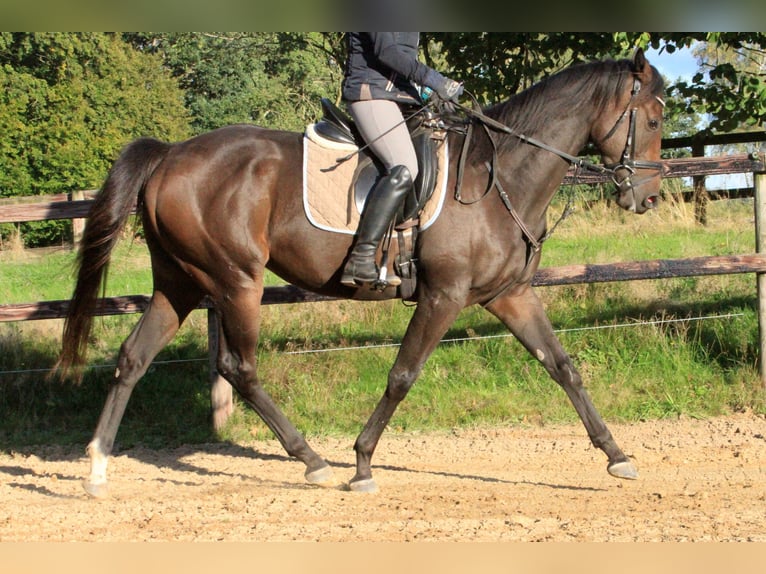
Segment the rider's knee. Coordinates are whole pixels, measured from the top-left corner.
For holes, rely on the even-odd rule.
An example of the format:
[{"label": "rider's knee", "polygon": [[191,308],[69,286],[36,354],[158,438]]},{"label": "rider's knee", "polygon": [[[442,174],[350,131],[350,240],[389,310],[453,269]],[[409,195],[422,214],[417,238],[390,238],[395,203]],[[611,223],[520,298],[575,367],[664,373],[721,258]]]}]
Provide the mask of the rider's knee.
[{"label": "rider's knee", "polygon": [[397,186],[408,186],[412,184],[414,180],[411,169],[404,165],[397,165],[389,170],[389,175],[391,178],[393,184]]}]

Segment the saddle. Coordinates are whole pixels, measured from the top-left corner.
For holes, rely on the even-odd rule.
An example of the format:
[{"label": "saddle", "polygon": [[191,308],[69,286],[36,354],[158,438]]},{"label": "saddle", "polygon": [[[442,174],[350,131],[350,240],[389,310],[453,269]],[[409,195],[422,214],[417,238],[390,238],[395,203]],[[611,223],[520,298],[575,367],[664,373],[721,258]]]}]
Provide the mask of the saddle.
[{"label": "saddle", "polygon": [[[354,121],[327,98],[322,98],[320,102],[324,116],[313,125],[314,133],[324,139],[342,146],[353,146],[360,149],[358,166],[354,174],[351,186],[355,203],[360,213],[368,194],[383,175],[385,170],[376,157],[366,149],[366,144],[356,128]],[[436,140],[434,136],[434,129],[431,125],[433,118],[432,112],[424,110],[409,117],[407,124],[415,149],[419,167],[418,174],[413,186],[413,192],[407,196],[395,222],[397,226],[402,225],[415,219],[433,193],[436,180],[437,170]]]},{"label": "saddle", "polygon": [[[408,114],[404,109],[408,127],[415,148],[419,170],[411,192],[406,198],[395,218],[394,227],[399,250],[394,262],[396,273],[402,280],[400,295],[403,299],[411,299],[416,287],[416,262],[414,254],[419,222],[419,216],[428,200],[432,197],[437,180],[438,170],[437,148],[444,135],[432,113],[425,109]],[[353,175],[350,190],[355,207],[360,214],[367,197],[378,181],[385,174],[385,169],[374,154],[368,150],[353,120],[328,99],[321,98],[322,118],[311,126],[311,139],[321,140],[326,146],[358,153],[358,163]]]}]

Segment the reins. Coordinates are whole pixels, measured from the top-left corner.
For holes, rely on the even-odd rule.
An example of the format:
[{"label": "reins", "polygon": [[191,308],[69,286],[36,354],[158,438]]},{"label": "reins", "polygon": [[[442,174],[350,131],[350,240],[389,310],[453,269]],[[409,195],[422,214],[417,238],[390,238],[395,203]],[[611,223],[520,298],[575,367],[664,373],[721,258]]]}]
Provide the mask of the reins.
[{"label": "reins", "polygon": [[[490,130],[495,130],[512,136],[524,143],[546,151],[563,159],[575,168],[575,177],[572,186],[576,184],[577,175],[580,169],[597,173],[610,175],[613,182],[618,188],[626,184],[632,189],[636,187],[632,179],[636,169],[651,169],[658,172],[650,177],[655,177],[662,172],[662,163],[653,161],[637,160],[633,158],[634,153],[637,107],[631,107],[642,86],[640,80],[634,76],[630,97],[623,112],[601,142],[605,141],[613,135],[625,118],[629,117],[629,128],[625,147],[619,163],[611,165],[598,164],[581,157],[574,156],[527,135],[516,131],[504,124],[485,115],[473,94],[465,91],[472,101],[472,108],[458,103],[452,104],[474,120],[468,122],[457,166],[455,193],[455,199],[466,206],[480,201],[493,189],[497,189],[502,202],[521,230],[531,249],[528,264],[534,254],[540,251],[543,242],[549,238],[558,225],[572,213],[570,196],[562,214],[549,231],[541,238],[534,237],[511,203],[497,176],[495,168],[497,161],[497,145]],[[468,149],[476,122],[482,126],[492,146],[492,160],[483,162],[490,175],[489,183],[481,197],[469,203],[462,199],[462,182]],[[625,170],[628,174],[623,180],[618,179],[618,170]],[[663,100],[658,96],[657,100],[664,106]]]},{"label": "reins", "polygon": [[576,168],[576,173],[581,169],[586,169],[600,173],[608,173],[608,168],[564,152],[536,139],[517,132],[505,125],[483,114],[477,100],[471,93],[466,91],[473,103],[474,108],[469,108],[459,103],[455,105],[481,124],[492,146],[492,160],[483,162],[490,176],[490,180],[483,194],[476,200],[469,202],[463,200],[461,192],[465,161],[475,122],[469,122],[458,161],[455,192],[455,200],[464,205],[470,205],[479,202],[493,189],[497,189],[500,198],[507,210],[518,226],[531,249],[527,258],[527,266],[531,261],[533,256],[542,249],[542,245],[553,233],[560,223],[572,214],[572,195],[568,197],[567,203],[560,217],[554,224],[542,237],[538,238],[533,235],[517,211],[513,206],[496,173],[495,166],[497,162],[497,146],[489,127],[515,136],[523,142],[548,151],[566,160]]},{"label": "reins", "polygon": [[[475,97],[470,93],[466,91],[473,102],[473,107],[469,107],[458,103],[454,105],[460,109],[467,115],[476,119],[485,129],[490,128],[500,131],[513,136],[525,143],[544,150],[554,154],[569,162],[573,166],[602,174],[607,173],[613,173],[614,169],[587,160],[587,159],[575,156],[551,146],[537,139],[516,131],[504,124],[487,116],[480,111],[480,107]],[[496,146],[490,135],[493,148],[493,156],[496,156]],[[473,124],[471,122],[468,129],[470,130]]]}]

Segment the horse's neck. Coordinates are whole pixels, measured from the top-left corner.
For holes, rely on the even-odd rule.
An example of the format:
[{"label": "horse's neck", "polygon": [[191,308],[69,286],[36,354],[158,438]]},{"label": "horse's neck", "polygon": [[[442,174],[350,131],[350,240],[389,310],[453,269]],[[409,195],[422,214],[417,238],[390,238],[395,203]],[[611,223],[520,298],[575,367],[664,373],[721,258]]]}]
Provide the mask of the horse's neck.
[{"label": "horse's neck", "polygon": [[[568,161],[552,151],[546,150],[529,143],[524,143],[505,153],[500,153],[497,158],[497,172],[511,199],[528,218],[543,217],[548,206],[557,192],[570,165]],[[525,134],[553,149],[575,157],[588,143],[590,127],[584,117],[569,117],[551,122],[539,133]]]}]

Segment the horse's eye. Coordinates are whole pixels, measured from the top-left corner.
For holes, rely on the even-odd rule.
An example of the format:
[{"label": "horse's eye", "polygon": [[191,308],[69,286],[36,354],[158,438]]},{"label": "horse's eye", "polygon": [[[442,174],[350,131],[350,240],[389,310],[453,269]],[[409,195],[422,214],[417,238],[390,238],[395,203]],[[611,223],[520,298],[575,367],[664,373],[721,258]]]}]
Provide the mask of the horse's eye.
[{"label": "horse's eye", "polygon": [[648,121],[648,128],[653,131],[658,129],[660,124],[659,120],[653,119]]}]

